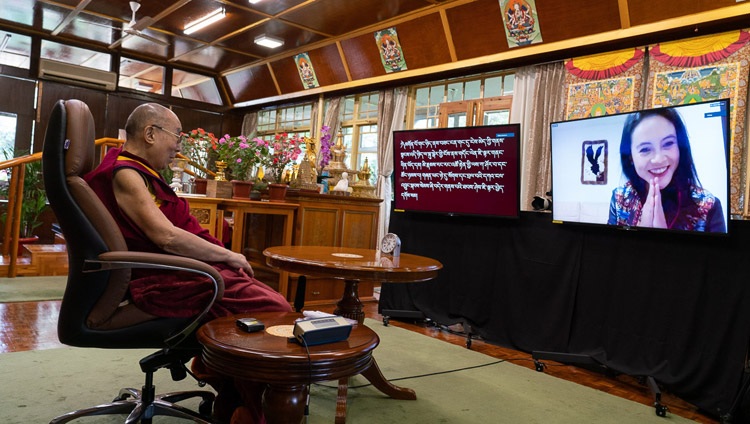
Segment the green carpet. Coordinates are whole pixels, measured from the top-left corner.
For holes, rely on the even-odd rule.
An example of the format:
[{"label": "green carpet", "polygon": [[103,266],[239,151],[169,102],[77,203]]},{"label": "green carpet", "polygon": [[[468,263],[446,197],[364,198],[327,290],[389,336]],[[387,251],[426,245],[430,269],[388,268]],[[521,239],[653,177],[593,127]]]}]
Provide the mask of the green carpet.
[{"label": "green carpet", "polygon": [[[357,387],[367,382],[360,376],[352,378],[348,398],[347,423],[385,424],[398,423],[439,423],[554,423],[643,424],[686,423],[693,422],[671,414],[666,420],[655,415],[654,408],[636,403],[506,362],[449,373],[444,371],[495,363],[495,359],[467,349],[368,319],[366,323],[380,335],[381,343],[374,354],[386,378],[401,379],[394,384],[415,389],[418,397],[415,402],[389,399],[372,387]],[[117,351],[94,349],[63,348],[28,352],[0,354],[0,367],[4,370],[3,383],[0,389],[0,421],[6,424],[45,423],[55,416],[72,410],[111,401],[121,386],[140,387],[143,381],[137,364],[138,359],[152,352],[143,350]],[[334,383],[313,386],[310,409],[309,424],[334,422],[336,388]],[[159,371],[155,380],[158,392],[197,388],[195,382],[189,378],[180,382],[172,382],[167,371]],[[109,423],[124,422],[121,417],[92,417],[74,422],[89,423]],[[154,423],[186,422],[174,418],[156,417]]]},{"label": "green carpet", "polygon": [[67,276],[24,276],[13,278],[0,278],[0,303],[29,301],[56,300],[62,299],[67,279]]}]

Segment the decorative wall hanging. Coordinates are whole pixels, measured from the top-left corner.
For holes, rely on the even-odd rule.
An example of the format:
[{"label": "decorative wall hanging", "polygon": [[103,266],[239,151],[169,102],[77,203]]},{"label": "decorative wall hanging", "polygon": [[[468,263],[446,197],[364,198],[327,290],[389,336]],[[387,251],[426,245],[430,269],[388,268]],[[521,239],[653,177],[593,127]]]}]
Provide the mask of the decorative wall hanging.
[{"label": "decorative wall hanging", "polygon": [[303,85],[305,89],[320,87],[311,61],[310,60],[308,53],[301,53],[294,56],[294,59]]},{"label": "decorative wall hanging", "polygon": [[538,16],[535,5],[535,0],[499,0],[502,13],[507,41],[510,48],[543,42],[538,23]]},{"label": "decorative wall hanging", "polygon": [[607,140],[598,140],[596,141],[584,141],[582,144],[582,153],[581,162],[582,166],[581,175],[581,184],[607,185],[608,157],[608,144]]},{"label": "decorative wall hanging", "polygon": [[396,28],[389,28],[375,32],[375,40],[380,51],[381,60],[386,73],[396,72],[408,69],[407,68],[402,48],[398,39]]},{"label": "decorative wall hanging", "polygon": [[650,107],[654,107],[730,98],[730,123],[731,135],[730,158],[731,162],[730,181],[730,213],[749,215],[746,189],[750,186],[747,180],[748,174],[745,168],[747,163],[744,134],[750,49],[748,45],[750,34],[743,30],[659,44],[651,47],[649,51],[650,58],[648,84]]},{"label": "decorative wall hanging", "polygon": [[642,101],[642,90],[644,55],[644,48],[636,48],[614,52],[571,59],[565,62],[565,66],[568,73],[566,77],[567,97],[565,119],[574,119],[627,112],[640,108]]}]

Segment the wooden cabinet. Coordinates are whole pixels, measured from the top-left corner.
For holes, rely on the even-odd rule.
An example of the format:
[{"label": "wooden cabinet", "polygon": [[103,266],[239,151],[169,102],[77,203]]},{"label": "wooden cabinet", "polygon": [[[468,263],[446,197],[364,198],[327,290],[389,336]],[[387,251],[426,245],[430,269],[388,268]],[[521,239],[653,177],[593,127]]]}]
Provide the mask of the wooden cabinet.
[{"label": "wooden cabinet", "polygon": [[288,286],[289,276],[288,272],[267,267],[263,250],[272,246],[291,245],[293,240],[293,233],[295,214],[299,205],[292,203],[224,199],[220,206],[220,216],[231,219],[233,229],[231,247],[233,251],[243,253],[253,267],[256,278],[262,281],[289,298]]},{"label": "wooden cabinet", "polygon": [[295,245],[338,246],[360,248],[375,248],[377,244],[377,235],[380,199],[375,199],[315,194],[300,194],[289,199],[299,203],[298,216],[295,228]]},{"label": "wooden cabinet", "polygon": [[[294,245],[321,246],[334,246],[375,249],[377,245],[377,235],[380,204],[383,200],[345,196],[339,196],[308,193],[290,193],[288,198],[299,205],[295,227]],[[316,277],[307,277],[305,300],[305,305],[326,304],[335,303],[342,297],[344,289],[344,280]],[[359,297],[363,300],[371,300],[373,295],[373,282],[362,281],[359,285]],[[297,284],[296,275],[290,275],[288,298],[293,302]]]},{"label": "wooden cabinet", "polygon": [[217,217],[218,205],[225,199],[213,198],[202,196],[183,194],[178,195],[188,201],[190,214],[196,218],[201,226],[209,231],[212,236],[217,236]]}]

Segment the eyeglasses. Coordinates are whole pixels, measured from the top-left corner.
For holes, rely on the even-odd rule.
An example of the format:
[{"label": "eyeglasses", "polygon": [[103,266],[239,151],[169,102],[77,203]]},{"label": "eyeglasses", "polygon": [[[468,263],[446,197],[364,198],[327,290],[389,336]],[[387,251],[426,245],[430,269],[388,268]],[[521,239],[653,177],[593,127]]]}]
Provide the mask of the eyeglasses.
[{"label": "eyeglasses", "polygon": [[178,134],[168,130],[160,126],[156,125],[150,125],[153,127],[161,130],[173,136],[177,137],[179,142],[182,143],[185,139],[188,136],[184,135]]}]

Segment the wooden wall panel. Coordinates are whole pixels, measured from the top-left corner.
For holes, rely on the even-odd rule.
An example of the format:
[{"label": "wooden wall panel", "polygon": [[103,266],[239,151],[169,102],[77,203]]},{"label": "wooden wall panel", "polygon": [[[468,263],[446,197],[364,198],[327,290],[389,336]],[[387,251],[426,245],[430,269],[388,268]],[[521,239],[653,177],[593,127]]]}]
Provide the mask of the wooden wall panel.
[{"label": "wooden wall panel", "polygon": [[146,100],[135,97],[131,97],[116,93],[114,93],[109,96],[107,108],[107,118],[103,128],[104,131],[101,137],[107,137],[118,138],[119,129],[124,129],[128,117],[136,107],[146,102]]},{"label": "wooden wall panel", "polygon": [[[375,41],[374,33],[371,33],[341,41],[342,48],[346,62],[349,68],[351,76],[353,80],[385,75],[385,71],[380,58],[380,54]],[[407,57],[407,66],[408,64],[408,55]]]},{"label": "wooden wall panel", "polygon": [[[202,128],[208,132],[212,132],[218,137],[223,136],[222,127],[223,116],[219,113],[203,111],[190,108],[178,107],[173,107],[172,109],[181,121],[182,127],[182,131],[186,132],[196,128]],[[238,133],[230,133],[230,135],[235,136],[241,135]]]},{"label": "wooden wall panel", "polygon": [[[541,33],[544,43],[547,43],[620,29],[621,28],[618,4],[618,0],[589,0],[575,3],[553,0],[538,0],[536,3],[539,17]],[[649,0],[653,3],[658,3],[661,1]]]},{"label": "wooden wall panel", "polygon": [[[306,89],[303,85],[301,80],[293,57],[287,57],[271,63],[271,67],[282,94],[302,91]],[[315,66],[317,71],[317,67],[313,61],[313,66]]]},{"label": "wooden wall panel", "polygon": [[445,10],[449,25],[457,59],[461,60],[494,54],[509,50],[503,27],[499,1],[495,0],[481,0]]},{"label": "wooden wall panel", "polygon": [[405,23],[399,24],[396,28],[398,37],[403,49],[404,55],[408,69],[416,69],[446,63],[450,63],[451,59],[446,36],[439,13],[434,13]]},{"label": "wooden wall panel", "polygon": [[266,65],[259,65],[224,76],[232,102],[236,103],[276,96],[279,94],[277,90],[270,72]]},{"label": "wooden wall panel", "polygon": [[692,0],[688,1],[678,0],[663,0],[659,1],[649,0],[628,0],[628,5],[630,16],[630,21],[632,26],[657,22],[658,21],[696,13],[710,11],[719,8],[737,5],[737,0]]},{"label": "wooden wall panel", "polygon": [[[335,44],[309,51],[308,55],[313,66],[320,86],[325,86],[345,82],[347,79],[343,63],[339,54],[338,49]],[[305,90],[306,89],[303,85],[293,56],[282,59],[271,64],[273,71],[279,85],[280,90],[283,94]]]},{"label": "wooden wall panel", "polygon": [[87,104],[94,118],[96,138],[103,137],[107,119],[107,92],[73,86],[55,82],[47,81],[43,81],[40,85],[41,99],[39,105],[39,120],[36,127],[34,145],[34,151],[41,151],[43,145],[48,119],[55,104],[59,100],[77,99]]},{"label": "wooden wall panel", "polygon": [[332,44],[321,48],[310,51],[309,55],[314,67],[319,82],[321,86],[346,82],[348,81],[343,62],[336,44]]}]

